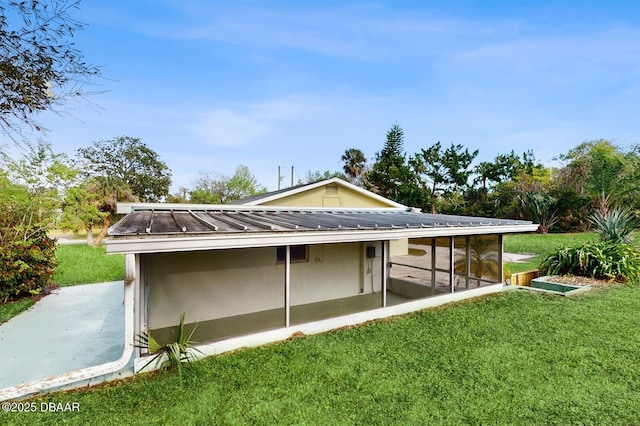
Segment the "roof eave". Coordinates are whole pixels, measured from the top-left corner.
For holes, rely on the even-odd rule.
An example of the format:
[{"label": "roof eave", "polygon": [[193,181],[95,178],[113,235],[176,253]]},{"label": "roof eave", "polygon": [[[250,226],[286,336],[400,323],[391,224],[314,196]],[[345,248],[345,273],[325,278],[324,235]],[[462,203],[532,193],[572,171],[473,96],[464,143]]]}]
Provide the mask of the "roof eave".
[{"label": "roof eave", "polygon": [[511,225],[421,228],[386,229],[382,230],[303,231],[284,232],[272,233],[237,233],[226,235],[202,235],[187,237],[116,237],[106,241],[106,250],[108,254],[117,253],[129,254],[134,253],[161,253],[183,251],[192,251],[291,245],[341,243],[368,241],[391,240],[406,238],[462,236],[494,234],[523,233],[537,231],[538,224],[519,224]]}]

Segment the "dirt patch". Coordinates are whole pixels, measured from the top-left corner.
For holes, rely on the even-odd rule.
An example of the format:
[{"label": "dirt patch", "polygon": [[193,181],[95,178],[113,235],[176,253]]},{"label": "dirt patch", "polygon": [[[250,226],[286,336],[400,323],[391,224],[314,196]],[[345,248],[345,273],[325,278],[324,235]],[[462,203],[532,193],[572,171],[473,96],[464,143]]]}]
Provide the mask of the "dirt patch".
[{"label": "dirt patch", "polygon": [[616,281],[601,280],[587,277],[579,276],[551,276],[546,279],[547,281],[565,284],[580,286],[584,286],[588,285],[594,288],[610,287],[612,286],[621,285],[621,283]]}]

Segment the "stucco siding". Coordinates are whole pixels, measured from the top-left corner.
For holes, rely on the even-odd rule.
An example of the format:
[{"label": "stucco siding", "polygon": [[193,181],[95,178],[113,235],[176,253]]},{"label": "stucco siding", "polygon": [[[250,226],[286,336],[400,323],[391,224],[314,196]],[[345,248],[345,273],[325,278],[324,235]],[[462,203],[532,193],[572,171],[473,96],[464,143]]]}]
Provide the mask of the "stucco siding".
[{"label": "stucco siding", "polygon": [[350,243],[348,244],[332,244],[314,245],[309,247],[309,262],[298,263],[292,264],[291,285],[291,305],[305,304],[348,297],[371,292],[371,285],[365,286],[363,280],[370,280],[371,274],[363,265],[362,243]]},{"label": "stucco siding", "polygon": [[283,307],[284,277],[282,270],[276,264],[276,247],[160,254],[148,255],[147,276],[149,291],[148,309],[149,313],[149,328],[154,329],[176,325],[182,312],[186,312],[186,322],[204,321],[231,316]]},{"label": "stucco siding", "polygon": [[375,208],[380,207],[392,207],[392,205],[358,192],[346,187],[335,184],[315,188],[305,191],[262,203],[264,205],[275,206],[310,207],[337,207],[358,208],[371,207]]},{"label": "stucco siding", "polygon": [[[276,247],[237,249],[144,255],[145,261],[146,280],[149,289],[148,308],[149,329],[157,329],[176,325],[182,312],[186,312],[186,323],[200,322],[280,308],[284,308],[285,264],[276,262]],[[314,244],[308,247],[308,261],[291,263],[291,287],[290,294],[292,306],[343,298],[382,291],[381,243]],[[376,258],[366,259],[366,246],[375,246]]]}]

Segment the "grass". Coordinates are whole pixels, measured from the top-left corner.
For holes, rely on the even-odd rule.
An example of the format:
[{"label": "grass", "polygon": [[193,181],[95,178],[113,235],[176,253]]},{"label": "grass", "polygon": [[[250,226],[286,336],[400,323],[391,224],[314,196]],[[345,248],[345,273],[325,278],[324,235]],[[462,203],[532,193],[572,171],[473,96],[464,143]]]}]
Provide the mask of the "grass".
[{"label": "grass", "polygon": [[62,286],[92,283],[116,281],[124,279],[124,264],[123,255],[106,255],[104,246],[93,247],[82,244],[75,244],[71,245],[62,245],[57,248],[56,253],[56,257],[58,261],[58,265],[52,281]]},{"label": "grass", "polygon": [[[596,240],[599,236],[593,232],[586,232],[584,233],[550,234],[518,234],[505,236],[504,243],[504,251],[508,253],[529,253],[538,255],[525,262],[518,263],[512,262],[506,262],[510,273],[520,272],[529,270],[538,269],[541,262],[552,252],[559,248],[570,246],[577,246],[587,242]],[[633,232],[633,243],[640,248],[640,231]]]},{"label": "grass", "polygon": [[518,234],[505,236],[504,243],[504,251],[508,253],[518,253],[535,254],[537,255],[525,262],[506,262],[510,273],[520,272],[529,270],[538,269],[541,262],[546,256],[558,248],[577,245],[594,240],[598,238],[596,233],[570,233],[568,234]]},{"label": "grass", "polygon": [[[106,255],[104,247],[93,247],[81,245],[62,245],[57,247],[56,256],[58,263],[53,279],[54,283],[63,286],[115,281],[124,279],[124,261],[122,255]],[[35,302],[28,297],[14,302],[0,303],[0,324],[30,308]]]},{"label": "grass", "polygon": [[0,303],[0,324],[4,323],[13,317],[26,310],[30,308],[35,302],[30,298],[25,298],[17,301],[5,303]]},{"label": "grass", "polygon": [[177,373],[144,375],[118,384],[63,394],[51,394],[33,400],[38,407],[42,403],[79,403],[80,411],[61,413],[0,413],[0,424],[157,424],[506,424],[636,424],[640,417],[638,361],[640,354],[636,331],[640,328],[640,285],[598,290],[568,298],[514,291],[360,326],[209,358],[185,370],[182,384]]}]

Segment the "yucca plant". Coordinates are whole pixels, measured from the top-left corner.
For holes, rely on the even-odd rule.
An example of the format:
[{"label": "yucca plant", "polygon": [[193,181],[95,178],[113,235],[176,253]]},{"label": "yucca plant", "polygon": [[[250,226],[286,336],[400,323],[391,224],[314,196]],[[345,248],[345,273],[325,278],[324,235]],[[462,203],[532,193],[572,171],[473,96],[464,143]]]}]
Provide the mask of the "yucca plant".
[{"label": "yucca plant", "polygon": [[189,363],[196,359],[195,352],[203,353],[193,346],[196,342],[191,340],[197,326],[197,322],[192,326],[189,331],[185,331],[185,313],[182,312],[177,334],[174,341],[161,346],[152,336],[145,332],[136,336],[135,342],[135,346],[139,348],[147,349],[152,358],[144,365],[143,369],[155,361],[157,367],[161,362],[160,369],[166,369],[177,368],[180,379],[182,382],[182,363]]},{"label": "yucca plant", "polygon": [[600,236],[601,241],[607,241],[616,244],[629,244],[631,241],[631,235],[634,230],[640,228],[640,219],[630,210],[622,208],[613,208],[605,211],[598,211],[591,215],[588,219],[594,229]]}]

